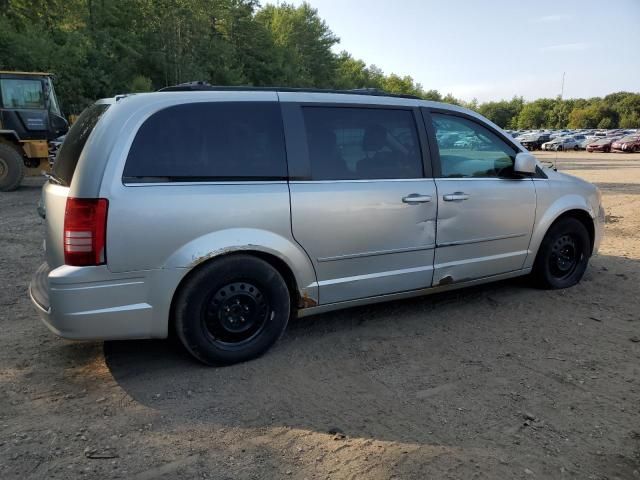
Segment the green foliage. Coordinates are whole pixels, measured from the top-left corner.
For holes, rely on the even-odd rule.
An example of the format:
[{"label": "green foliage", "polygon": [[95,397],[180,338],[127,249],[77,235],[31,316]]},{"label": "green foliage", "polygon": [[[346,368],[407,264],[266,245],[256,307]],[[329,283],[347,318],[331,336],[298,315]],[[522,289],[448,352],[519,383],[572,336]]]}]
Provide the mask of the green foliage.
[{"label": "green foliage", "polygon": [[128,91],[132,93],[139,93],[152,91],[153,88],[151,79],[142,75],[135,75],[132,80]]},{"label": "green foliage", "polygon": [[494,102],[487,102],[477,106],[477,101],[475,110],[495,123],[502,128],[517,128],[517,119],[524,106],[524,100],[520,97],[515,97],[510,101],[505,100]]},{"label": "green foliage", "polygon": [[503,128],[623,127],[640,128],[640,94],[620,92],[602,98],[567,100],[546,98],[524,103],[522,97],[480,104],[475,100],[465,102],[432,89],[427,90],[409,75],[386,74],[380,68],[353,57],[347,52],[333,53],[339,40],[315,9],[305,2],[298,7],[287,3],[261,5],[254,0],[0,0],[0,69],[13,70],[50,71],[56,74],[56,89],[66,113],[77,113],[94,100],[120,93],[150,91],[169,85],[196,80],[222,85],[290,86],[346,89],[363,88],[383,89],[391,93],[415,95],[424,99],[461,105],[479,112]]},{"label": "green foliage", "polygon": [[525,104],[517,117],[517,127],[520,129],[526,129],[539,128],[546,124],[546,111],[539,101],[529,103]]},{"label": "green foliage", "polygon": [[275,57],[281,77],[278,79],[283,85],[317,87],[331,87],[337,66],[337,58],[330,49],[340,41],[331,31],[326,23],[319,16],[317,10],[312,8],[309,4],[304,3],[299,7],[284,3],[278,6],[267,5],[255,14],[255,19],[258,24],[263,26],[270,35],[276,53]]}]

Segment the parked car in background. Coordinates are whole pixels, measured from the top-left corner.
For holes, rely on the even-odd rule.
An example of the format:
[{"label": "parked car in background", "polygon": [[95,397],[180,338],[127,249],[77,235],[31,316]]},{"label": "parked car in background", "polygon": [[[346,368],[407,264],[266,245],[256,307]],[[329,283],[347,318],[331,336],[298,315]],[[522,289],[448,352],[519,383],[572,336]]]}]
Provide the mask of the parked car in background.
[{"label": "parked car in background", "polygon": [[559,137],[555,139],[545,143],[541,145],[542,150],[551,150],[555,151],[572,150],[578,150],[579,146],[578,141],[572,137]]},{"label": "parked car in background", "polygon": [[635,153],[640,151],[640,135],[627,135],[611,143],[611,151],[616,152]]},{"label": "parked car in background", "polygon": [[598,140],[600,138],[596,137],[588,137],[577,144],[579,145],[579,149],[584,150],[586,150],[587,146],[592,143]]},{"label": "parked car in background", "polygon": [[[154,92],[101,101],[89,107],[70,129],[42,192],[46,258],[31,282],[29,294],[44,323],[56,334],[71,339],[120,339],[165,338],[173,331],[192,355],[207,364],[229,364],[256,358],[279,340],[291,318],[532,274],[542,288],[567,288],[579,282],[600,242],[605,222],[599,189],[584,180],[544,167],[529,152],[481,115],[460,107],[406,96],[283,89],[235,88],[188,84]],[[442,142],[452,132],[467,139],[458,145]]]},{"label": "parked car in background", "polygon": [[520,142],[528,151],[537,150],[541,148],[544,143],[550,140],[550,134],[532,134],[524,137]]},{"label": "parked car in background", "polygon": [[586,152],[610,152],[612,143],[620,137],[603,137],[605,138],[600,138],[594,142],[589,144],[586,148]]}]

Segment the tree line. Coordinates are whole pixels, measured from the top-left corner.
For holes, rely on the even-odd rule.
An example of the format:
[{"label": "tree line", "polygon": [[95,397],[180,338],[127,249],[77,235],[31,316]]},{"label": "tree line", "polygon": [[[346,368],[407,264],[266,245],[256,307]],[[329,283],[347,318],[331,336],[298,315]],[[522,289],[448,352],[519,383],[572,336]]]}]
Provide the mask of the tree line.
[{"label": "tree line", "polygon": [[377,88],[393,93],[411,94],[427,99],[463,105],[481,113],[502,127],[523,129],[540,128],[636,128],[640,127],[640,94],[624,92],[614,93],[603,98],[579,99],[543,99],[527,102],[521,98],[483,103],[462,101],[434,90],[427,90],[411,77],[385,73],[375,65],[369,65],[344,51],[336,55],[333,48],[340,41],[314,8],[305,3],[297,7],[286,3],[260,5],[257,0],[0,0],[0,70],[17,70],[50,71],[56,74],[55,85],[65,113],[77,113],[94,100],[120,93],[148,91],[192,80],[203,80],[219,85],[286,86],[346,89],[359,88]]}]

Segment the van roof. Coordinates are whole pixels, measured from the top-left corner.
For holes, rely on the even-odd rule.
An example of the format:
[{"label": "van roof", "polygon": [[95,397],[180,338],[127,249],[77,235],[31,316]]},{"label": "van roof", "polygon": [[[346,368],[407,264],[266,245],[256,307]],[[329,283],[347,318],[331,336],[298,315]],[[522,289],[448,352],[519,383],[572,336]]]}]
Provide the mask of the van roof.
[{"label": "van roof", "polygon": [[342,90],[338,89],[301,88],[289,87],[267,87],[245,86],[223,86],[211,85],[205,82],[200,81],[196,81],[165,87],[159,90],[159,92],[198,91],[263,91],[286,92],[317,93],[325,93],[359,95],[381,96],[422,100],[419,96],[408,94],[394,94],[375,88],[363,88]]}]

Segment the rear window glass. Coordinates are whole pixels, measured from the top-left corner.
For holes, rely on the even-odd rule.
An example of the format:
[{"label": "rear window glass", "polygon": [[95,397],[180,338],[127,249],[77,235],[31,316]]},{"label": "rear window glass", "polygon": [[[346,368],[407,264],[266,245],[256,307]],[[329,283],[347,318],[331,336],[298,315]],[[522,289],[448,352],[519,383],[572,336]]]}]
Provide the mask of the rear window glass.
[{"label": "rear window glass", "polygon": [[52,173],[55,178],[65,186],[69,186],[71,182],[80,156],[88,138],[103,114],[109,108],[109,104],[94,104],[83,111],[71,128],[67,134],[55,160]]},{"label": "rear window glass", "polygon": [[152,115],[139,129],[129,152],[123,175],[125,181],[152,181],[251,180],[287,179],[287,171],[282,122],[278,104],[274,102],[217,102],[213,103],[191,103],[166,108]]},{"label": "rear window glass", "polygon": [[422,161],[415,122],[412,111],[393,109],[336,107],[314,107],[303,108],[309,155],[313,180],[394,179],[421,178],[423,174]]}]

